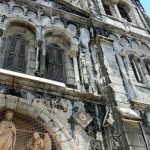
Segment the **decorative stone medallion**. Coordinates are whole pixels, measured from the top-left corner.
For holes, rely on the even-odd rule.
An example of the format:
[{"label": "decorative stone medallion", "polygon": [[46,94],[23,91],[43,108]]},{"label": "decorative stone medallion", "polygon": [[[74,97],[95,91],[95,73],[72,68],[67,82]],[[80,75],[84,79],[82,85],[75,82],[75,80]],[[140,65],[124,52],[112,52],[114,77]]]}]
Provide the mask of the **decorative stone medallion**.
[{"label": "decorative stone medallion", "polygon": [[84,128],[86,128],[92,121],[93,120],[85,111],[81,110],[79,111],[76,113],[75,112],[74,119]]}]

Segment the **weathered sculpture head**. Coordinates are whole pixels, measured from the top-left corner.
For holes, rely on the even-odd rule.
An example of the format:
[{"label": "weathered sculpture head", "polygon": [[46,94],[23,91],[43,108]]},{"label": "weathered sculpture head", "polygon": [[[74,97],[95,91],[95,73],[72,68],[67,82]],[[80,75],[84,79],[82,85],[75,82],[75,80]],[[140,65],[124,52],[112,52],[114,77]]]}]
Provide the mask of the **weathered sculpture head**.
[{"label": "weathered sculpture head", "polygon": [[40,139],[40,136],[38,132],[35,132],[34,135],[34,140],[36,140]]},{"label": "weathered sculpture head", "polygon": [[9,110],[9,112],[8,110],[5,114],[5,119],[8,121],[12,121],[13,117],[13,112]]}]

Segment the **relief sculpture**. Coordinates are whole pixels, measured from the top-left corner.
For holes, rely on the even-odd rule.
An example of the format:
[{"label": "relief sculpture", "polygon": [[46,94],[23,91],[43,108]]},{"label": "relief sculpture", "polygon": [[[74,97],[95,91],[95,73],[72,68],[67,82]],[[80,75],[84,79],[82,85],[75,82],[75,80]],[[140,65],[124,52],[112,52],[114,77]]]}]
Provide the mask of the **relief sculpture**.
[{"label": "relief sculpture", "polygon": [[0,150],[15,150],[16,138],[16,128],[13,122],[12,123],[13,116],[13,112],[11,111],[7,111],[5,115],[5,120],[0,123]]},{"label": "relief sculpture", "polygon": [[44,139],[41,138],[38,132],[35,132],[33,136],[29,141],[27,145],[27,150],[51,150],[51,141],[49,136],[46,132],[45,135]]}]

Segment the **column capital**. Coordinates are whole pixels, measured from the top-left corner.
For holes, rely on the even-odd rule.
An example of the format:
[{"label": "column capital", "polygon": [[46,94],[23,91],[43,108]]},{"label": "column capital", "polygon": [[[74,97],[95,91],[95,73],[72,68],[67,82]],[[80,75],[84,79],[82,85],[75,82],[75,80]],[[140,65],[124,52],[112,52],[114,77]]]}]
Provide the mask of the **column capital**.
[{"label": "column capital", "polygon": [[120,1],[121,0],[111,0],[111,1],[113,5],[117,5]]},{"label": "column capital", "polygon": [[78,56],[78,52],[75,50],[70,50],[69,53],[69,55],[71,58],[76,57]]},{"label": "column capital", "polygon": [[41,48],[42,47],[44,43],[44,39],[37,39],[35,43],[35,47],[37,48],[37,47]]}]

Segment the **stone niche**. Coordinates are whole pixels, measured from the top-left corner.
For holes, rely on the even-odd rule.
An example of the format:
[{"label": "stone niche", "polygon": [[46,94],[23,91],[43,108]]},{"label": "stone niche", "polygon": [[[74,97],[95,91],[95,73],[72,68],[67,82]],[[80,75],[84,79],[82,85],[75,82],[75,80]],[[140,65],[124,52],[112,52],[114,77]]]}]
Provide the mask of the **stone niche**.
[{"label": "stone niche", "polygon": [[[35,132],[39,133],[40,137],[44,140],[45,133],[49,133],[48,134],[51,140],[52,149],[58,150],[62,150],[62,149],[59,142],[57,140],[52,131],[50,131],[44,127],[44,125],[36,119],[26,115],[20,113],[15,111],[11,111],[13,112],[13,123],[15,124],[16,130],[16,139],[15,150],[26,150],[27,148],[27,146],[30,140],[32,139]],[[0,113],[0,122],[1,122],[5,120],[5,113],[9,110],[1,110]],[[50,150],[50,148],[48,149]]]}]

